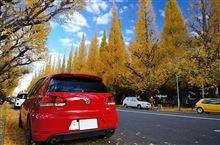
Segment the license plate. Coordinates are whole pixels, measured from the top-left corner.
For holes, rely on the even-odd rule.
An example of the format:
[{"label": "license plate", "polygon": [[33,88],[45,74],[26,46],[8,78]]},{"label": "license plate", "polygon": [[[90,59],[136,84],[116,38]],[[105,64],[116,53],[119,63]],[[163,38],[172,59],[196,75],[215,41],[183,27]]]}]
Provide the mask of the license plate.
[{"label": "license plate", "polygon": [[80,130],[94,129],[98,128],[97,119],[81,119],[83,120],[79,120],[79,124]]}]

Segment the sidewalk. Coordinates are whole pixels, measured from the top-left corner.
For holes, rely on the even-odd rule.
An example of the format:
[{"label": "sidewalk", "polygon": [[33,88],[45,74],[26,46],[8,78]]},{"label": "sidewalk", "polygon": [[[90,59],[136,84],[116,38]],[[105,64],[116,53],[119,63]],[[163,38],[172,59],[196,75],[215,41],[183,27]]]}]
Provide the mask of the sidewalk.
[{"label": "sidewalk", "polygon": [[[181,107],[180,110],[181,111],[179,111],[177,107],[169,107],[159,106],[155,107],[156,106],[153,107],[149,110],[156,111],[162,111],[175,112],[196,112],[195,108],[192,109],[192,108]],[[117,105],[118,110],[119,109],[122,108],[126,108],[125,107],[121,105]]]},{"label": "sidewalk", "polygon": [[3,145],[3,138],[4,140],[3,136],[4,130],[3,132],[5,125],[5,103],[4,105],[0,105],[0,145]]}]

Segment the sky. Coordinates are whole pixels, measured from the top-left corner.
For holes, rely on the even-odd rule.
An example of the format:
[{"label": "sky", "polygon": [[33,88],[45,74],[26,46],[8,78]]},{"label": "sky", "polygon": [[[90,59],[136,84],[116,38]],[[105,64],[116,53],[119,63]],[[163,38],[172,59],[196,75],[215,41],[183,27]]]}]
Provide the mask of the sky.
[{"label": "sky", "polygon": [[[81,39],[83,33],[85,33],[87,52],[89,49],[90,41],[92,37],[97,30],[98,34],[99,44],[102,37],[104,27],[106,29],[108,38],[110,29],[112,16],[112,0],[89,0],[89,1],[84,9],[75,12],[66,23],[61,24],[56,22],[55,20],[50,21],[51,26],[51,30],[48,38],[47,45],[49,53],[52,57],[52,58],[56,58],[58,56],[67,57],[71,48],[75,49],[79,46]],[[121,22],[122,34],[127,48],[129,40],[134,39],[135,35],[134,30],[134,26],[137,19],[137,13],[139,5],[138,4],[138,0],[115,0],[117,5],[118,13]],[[152,0],[152,3],[156,18],[156,22],[159,32],[161,32],[163,28],[164,20],[164,12],[167,0]],[[13,95],[16,95],[19,91],[27,89],[30,82],[35,71],[39,70],[43,66],[44,62],[34,62],[31,73],[24,76],[21,80],[18,87],[14,91]],[[185,19],[187,19],[188,15],[189,4],[189,0],[176,0],[179,6]]]}]

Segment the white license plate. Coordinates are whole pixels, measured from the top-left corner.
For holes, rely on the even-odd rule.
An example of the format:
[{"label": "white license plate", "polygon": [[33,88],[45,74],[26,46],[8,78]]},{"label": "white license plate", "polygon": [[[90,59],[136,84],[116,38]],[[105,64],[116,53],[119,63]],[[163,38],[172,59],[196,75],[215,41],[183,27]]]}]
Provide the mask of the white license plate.
[{"label": "white license plate", "polygon": [[97,119],[81,119],[83,120],[79,120],[79,124],[80,130],[94,129],[98,128],[98,126]]}]

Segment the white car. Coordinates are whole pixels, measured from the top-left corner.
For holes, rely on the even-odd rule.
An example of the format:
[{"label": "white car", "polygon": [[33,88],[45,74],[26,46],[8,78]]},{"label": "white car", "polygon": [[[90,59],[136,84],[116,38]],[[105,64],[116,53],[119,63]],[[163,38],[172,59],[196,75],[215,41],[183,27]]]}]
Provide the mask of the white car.
[{"label": "white car", "polygon": [[146,109],[150,109],[151,108],[151,104],[148,102],[143,100],[143,99],[136,97],[126,97],[123,101],[123,105],[125,108],[130,107],[137,107],[139,109],[143,108]]},{"label": "white car", "polygon": [[20,108],[23,103],[27,98],[28,93],[24,91],[21,91],[21,93],[20,91],[15,99],[14,105],[14,109],[19,108]]}]

